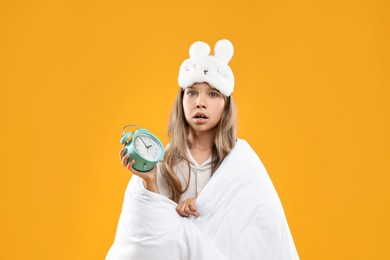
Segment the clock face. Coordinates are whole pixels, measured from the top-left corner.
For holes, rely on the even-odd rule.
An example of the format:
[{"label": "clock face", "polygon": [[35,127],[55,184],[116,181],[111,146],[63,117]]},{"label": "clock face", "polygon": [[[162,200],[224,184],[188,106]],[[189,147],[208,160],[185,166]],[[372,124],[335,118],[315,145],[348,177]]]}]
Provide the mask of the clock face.
[{"label": "clock face", "polygon": [[144,134],[140,134],[135,138],[134,145],[134,146],[140,156],[149,161],[157,161],[160,157],[162,153],[163,152],[159,142],[156,139],[149,135]]}]

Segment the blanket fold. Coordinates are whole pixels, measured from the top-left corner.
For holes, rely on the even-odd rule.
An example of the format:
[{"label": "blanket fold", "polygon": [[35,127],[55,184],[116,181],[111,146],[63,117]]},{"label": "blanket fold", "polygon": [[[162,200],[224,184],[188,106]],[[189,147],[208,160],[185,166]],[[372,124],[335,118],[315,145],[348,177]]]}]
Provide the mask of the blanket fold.
[{"label": "blanket fold", "polygon": [[181,217],[176,211],[177,204],[171,200],[159,194],[146,190],[140,178],[133,175],[126,190],[122,209],[114,242],[107,255],[105,260],[188,260],[222,260],[279,259],[284,260],[299,259],[282,205],[266,170],[257,155],[245,140],[238,139],[236,145],[226,158],[198,196],[196,204],[200,217]]}]

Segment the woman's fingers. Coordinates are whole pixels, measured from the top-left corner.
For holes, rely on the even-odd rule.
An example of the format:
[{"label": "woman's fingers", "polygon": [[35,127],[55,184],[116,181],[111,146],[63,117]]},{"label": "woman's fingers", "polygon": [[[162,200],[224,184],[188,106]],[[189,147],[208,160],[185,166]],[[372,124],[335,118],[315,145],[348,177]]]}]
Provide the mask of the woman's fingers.
[{"label": "woman's fingers", "polygon": [[192,201],[189,201],[188,205],[192,212],[193,211],[197,211],[195,205],[195,200],[190,200]]},{"label": "woman's fingers", "polygon": [[195,206],[195,200],[194,200],[190,202],[188,206],[189,210],[191,210],[191,214],[197,217],[199,216],[199,212],[198,214],[196,207]]},{"label": "woman's fingers", "polygon": [[[133,168],[134,163],[135,165],[135,160],[133,159],[131,160],[130,160],[126,166],[126,168],[134,174],[142,178],[143,179],[145,179],[144,173],[138,171]],[[128,156],[123,157],[125,158]]]},{"label": "woman's fingers", "polygon": [[126,150],[126,148],[122,148],[119,153],[120,157],[121,161],[122,159],[122,158]]},{"label": "woman's fingers", "polygon": [[196,217],[200,216],[199,215],[195,206],[195,200],[193,199],[187,199],[177,206],[176,211],[182,216],[188,217],[189,215],[193,215]]},{"label": "woman's fingers", "polygon": [[188,206],[187,204],[184,209],[184,212],[189,215],[192,214],[193,214],[193,213]]},{"label": "woman's fingers", "polygon": [[[131,160],[125,165],[128,170],[132,171],[133,170],[132,166],[134,165],[135,161],[133,158],[132,160]],[[128,158],[128,156],[127,154],[124,158],[124,159],[127,158]]]},{"label": "woman's fingers", "polygon": [[186,217],[189,215],[190,214],[188,214],[184,211],[185,207],[185,203],[183,201],[182,203],[178,205],[176,209],[179,214],[180,215]]},{"label": "woman's fingers", "polygon": [[127,167],[128,163],[129,163],[128,160],[130,156],[130,154],[127,155],[122,158],[122,165],[126,167]]},{"label": "woman's fingers", "polygon": [[[147,173],[141,172],[138,171],[133,168],[134,163],[135,165],[135,160],[133,159],[130,161],[129,161],[125,167],[133,174],[138,176],[144,180],[144,182],[147,178]],[[127,157],[128,159],[128,156],[125,156],[124,159]]]},{"label": "woman's fingers", "polygon": [[186,213],[186,203],[183,203],[183,204],[180,210],[181,210],[182,216],[188,217],[190,215],[187,211]]},{"label": "woman's fingers", "polygon": [[126,148],[122,148],[124,149],[121,149],[119,154],[121,159],[122,165],[123,166],[127,168],[131,173],[138,176],[150,184],[151,183],[156,180],[157,169],[156,167],[152,168],[153,169],[148,172],[140,172],[133,168],[134,163],[135,165],[135,160],[130,158],[130,154],[123,156],[126,150]]},{"label": "woman's fingers", "polygon": [[195,203],[190,203],[189,205],[189,209],[193,212],[197,213],[197,210],[195,206]]}]

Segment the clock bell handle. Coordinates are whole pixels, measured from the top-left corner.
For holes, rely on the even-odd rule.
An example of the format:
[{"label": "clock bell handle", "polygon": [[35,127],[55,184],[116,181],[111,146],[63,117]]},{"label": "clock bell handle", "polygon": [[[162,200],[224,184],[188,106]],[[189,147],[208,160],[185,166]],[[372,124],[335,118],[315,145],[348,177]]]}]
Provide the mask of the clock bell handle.
[{"label": "clock bell handle", "polygon": [[138,131],[139,127],[138,126],[134,124],[129,124],[131,125],[127,125],[122,128],[122,135],[126,134],[124,133],[124,129],[128,127],[133,127],[137,128]]},{"label": "clock bell handle", "polygon": [[122,128],[122,137],[120,141],[121,144],[127,144],[130,139],[130,137],[135,133],[133,132],[126,132],[125,134],[125,128],[129,127],[133,127],[137,128],[137,130],[139,129],[137,125],[131,124],[132,125],[127,125]]}]

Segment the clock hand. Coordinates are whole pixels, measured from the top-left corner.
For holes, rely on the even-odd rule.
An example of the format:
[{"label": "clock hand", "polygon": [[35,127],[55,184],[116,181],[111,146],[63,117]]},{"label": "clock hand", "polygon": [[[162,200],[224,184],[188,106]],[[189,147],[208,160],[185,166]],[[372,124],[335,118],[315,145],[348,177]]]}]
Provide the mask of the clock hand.
[{"label": "clock hand", "polygon": [[148,147],[142,138],[140,137],[141,140],[146,148],[148,149]]},{"label": "clock hand", "polygon": [[149,149],[152,145],[153,144],[147,145],[145,143],[146,148]]}]

